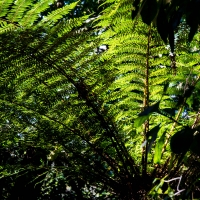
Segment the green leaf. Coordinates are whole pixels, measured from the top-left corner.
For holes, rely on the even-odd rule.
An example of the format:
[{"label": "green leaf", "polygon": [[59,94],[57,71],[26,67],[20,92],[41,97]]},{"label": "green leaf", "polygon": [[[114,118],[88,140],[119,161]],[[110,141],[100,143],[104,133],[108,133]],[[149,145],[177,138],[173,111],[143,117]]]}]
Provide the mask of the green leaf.
[{"label": "green leaf", "polygon": [[136,119],[135,118],[134,124],[135,129],[136,128],[140,126],[147,120],[148,120],[149,116],[149,115],[144,115],[146,116],[141,116]]},{"label": "green leaf", "polygon": [[157,0],[146,0],[145,2],[144,0],[143,9],[142,7],[141,15],[143,22],[147,24],[148,25],[150,25],[153,20],[157,14],[158,6]]},{"label": "green leaf", "polygon": [[140,126],[149,118],[150,114],[152,114],[154,112],[158,112],[159,108],[159,103],[161,102],[157,102],[157,103],[147,108],[142,112],[138,115],[139,117],[135,119],[134,123],[134,127],[136,127],[136,128]]},{"label": "green leaf", "polygon": [[191,42],[192,41],[194,36],[196,33],[198,29],[198,23],[194,24],[196,25],[191,26],[188,38],[188,41]]},{"label": "green leaf", "polygon": [[158,125],[156,126],[149,131],[146,136],[148,141],[148,151],[147,149],[148,153],[149,153],[151,149],[152,145],[156,139],[157,137],[157,133],[158,133],[160,129],[160,125]]},{"label": "green leaf", "polygon": [[167,108],[163,109],[160,111],[167,115],[169,115],[173,117],[175,116],[175,113],[176,109],[174,108]]},{"label": "green leaf", "polygon": [[154,112],[158,112],[159,108],[159,105],[160,101],[155,104],[147,108],[142,112],[138,115],[140,116],[143,116],[151,114]]},{"label": "green leaf", "polygon": [[160,164],[161,156],[162,152],[162,148],[165,140],[165,136],[166,132],[165,131],[157,142],[155,149],[154,162],[156,164]]},{"label": "green leaf", "polygon": [[193,1],[192,3],[192,1],[188,4],[186,16],[186,21],[189,26],[190,26],[190,30],[188,38],[189,42],[191,42],[198,29],[198,26],[200,22],[200,15],[199,11],[200,7],[200,2],[198,1]]},{"label": "green leaf", "polygon": [[42,23],[47,22],[47,21],[51,23],[52,22],[56,22],[60,19],[65,15],[69,13],[71,10],[75,8],[78,2],[75,2],[68,5],[65,5],[64,7],[57,9],[53,11],[45,17],[43,18]]},{"label": "green leaf", "polygon": [[20,24],[23,26],[32,26],[35,21],[39,18],[40,13],[44,12],[45,10],[49,8],[50,4],[53,3],[53,0],[42,0],[40,1],[36,2],[38,3],[33,4],[32,9],[28,10],[20,21]]},{"label": "green leaf", "polygon": [[166,92],[169,86],[169,82],[168,82],[164,84],[163,94],[166,94]]},{"label": "green leaf", "polygon": [[139,9],[139,6],[140,0],[134,0],[133,4],[132,13],[132,19],[134,19],[138,13]]},{"label": "green leaf", "polygon": [[190,129],[192,128],[187,127],[186,128],[182,130],[177,132],[171,137],[170,144],[171,149],[173,153],[177,154],[186,153],[189,149],[193,141],[193,136],[194,130]]},{"label": "green leaf", "polygon": [[157,19],[157,29],[162,39],[165,43],[167,43],[168,31],[168,22],[167,15],[163,7],[161,7],[158,14]]},{"label": "green leaf", "polygon": [[9,9],[13,2],[13,0],[8,0],[4,1],[0,1],[0,17],[2,17],[6,16],[8,11],[9,11]]}]

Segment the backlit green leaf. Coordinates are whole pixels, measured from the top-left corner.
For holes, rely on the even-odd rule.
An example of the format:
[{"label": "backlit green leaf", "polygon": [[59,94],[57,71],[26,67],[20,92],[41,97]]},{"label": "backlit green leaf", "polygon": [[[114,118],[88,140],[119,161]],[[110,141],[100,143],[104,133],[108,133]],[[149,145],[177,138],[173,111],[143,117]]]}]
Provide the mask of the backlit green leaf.
[{"label": "backlit green leaf", "polygon": [[154,159],[154,163],[156,164],[160,164],[161,159],[162,149],[165,139],[165,136],[166,132],[165,131],[157,142],[155,149]]}]

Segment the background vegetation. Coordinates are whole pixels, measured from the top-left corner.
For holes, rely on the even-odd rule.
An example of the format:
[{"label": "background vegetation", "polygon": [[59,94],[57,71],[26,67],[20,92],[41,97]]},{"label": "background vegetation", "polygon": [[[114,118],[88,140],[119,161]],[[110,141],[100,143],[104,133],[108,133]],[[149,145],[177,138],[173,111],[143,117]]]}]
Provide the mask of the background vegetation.
[{"label": "background vegetation", "polygon": [[[199,22],[198,14],[193,16],[193,8],[199,7],[199,1],[153,1],[108,0],[104,1],[75,1],[32,0],[2,1],[0,3],[0,130],[0,199],[109,199],[190,199],[199,198],[199,166],[200,143],[199,124],[200,86],[199,82],[200,36],[198,28]],[[163,19],[165,26],[161,26]],[[147,7],[150,12],[146,14]]]}]

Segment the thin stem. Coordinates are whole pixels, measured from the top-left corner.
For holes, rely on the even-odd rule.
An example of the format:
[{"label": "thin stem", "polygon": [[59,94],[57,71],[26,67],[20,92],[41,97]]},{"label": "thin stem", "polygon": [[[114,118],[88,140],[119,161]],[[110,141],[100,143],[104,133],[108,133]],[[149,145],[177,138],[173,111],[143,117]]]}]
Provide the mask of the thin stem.
[{"label": "thin stem", "polygon": [[[144,109],[148,107],[149,107],[149,61],[150,51],[151,33],[151,26],[149,26],[148,35],[147,47],[146,58],[146,62],[145,79],[145,84],[144,97],[143,106],[144,104]],[[148,141],[146,144],[146,147],[143,148],[142,157],[142,172],[143,178],[146,175],[147,165],[148,151],[147,153],[148,145]],[[148,139],[146,137],[148,130],[149,132],[149,120],[147,120],[144,125],[144,141]]]},{"label": "thin stem", "polygon": [[[184,102],[178,112],[177,117],[176,115],[175,121],[172,126],[170,131],[167,137],[166,138],[166,142],[165,140],[164,146],[162,150],[161,159],[166,149],[168,143],[171,135],[173,131],[176,126],[178,120],[182,112],[184,106]],[[184,101],[185,103],[185,100]]]}]

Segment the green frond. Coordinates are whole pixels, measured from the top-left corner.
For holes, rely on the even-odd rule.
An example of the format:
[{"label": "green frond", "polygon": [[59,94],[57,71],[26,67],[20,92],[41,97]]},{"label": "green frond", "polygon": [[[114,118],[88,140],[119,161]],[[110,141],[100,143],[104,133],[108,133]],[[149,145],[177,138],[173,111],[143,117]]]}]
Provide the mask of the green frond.
[{"label": "green frond", "polygon": [[14,0],[1,0],[0,3],[0,17],[5,17],[7,14],[11,5],[12,5],[13,1]]},{"label": "green frond", "polygon": [[13,23],[9,23],[5,20],[4,19],[0,19],[0,34],[5,33],[7,33],[14,30],[15,29],[19,27],[17,25]]},{"label": "green frond", "polygon": [[21,26],[28,27],[26,26],[31,27],[38,19],[39,18],[40,18],[41,13],[47,9],[54,1],[55,0],[41,0],[36,3],[34,4],[33,5],[30,10],[28,10],[20,21]]},{"label": "green frond", "polygon": [[10,11],[9,9],[9,13],[8,13],[6,18],[11,22],[19,22],[19,21],[23,16],[24,14],[31,5],[32,7],[32,0],[17,0],[13,2],[14,4],[11,9]]},{"label": "green frond", "polygon": [[63,18],[63,16],[67,15],[69,12],[75,8],[78,2],[73,2],[75,3],[72,3],[68,5],[66,5],[62,8],[57,9],[49,14],[49,15],[43,17],[43,18],[40,24],[38,25],[42,26],[43,23],[47,23],[48,22],[49,24],[56,23],[59,19]]}]

